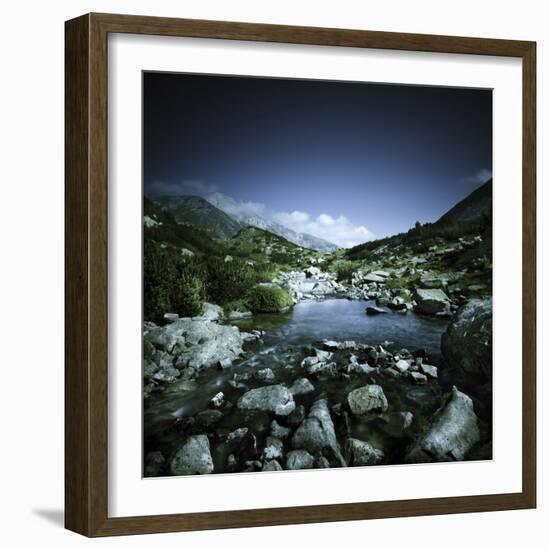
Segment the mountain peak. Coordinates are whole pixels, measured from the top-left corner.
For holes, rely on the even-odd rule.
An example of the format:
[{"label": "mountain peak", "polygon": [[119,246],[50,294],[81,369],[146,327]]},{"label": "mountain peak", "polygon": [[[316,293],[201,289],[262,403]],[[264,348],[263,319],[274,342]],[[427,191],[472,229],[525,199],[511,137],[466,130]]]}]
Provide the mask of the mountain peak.
[{"label": "mountain peak", "polygon": [[232,198],[218,192],[214,192],[206,196],[207,201],[233,218],[243,225],[247,225],[266,230],[287,240],[301,247],[313,249],[325,252],[330,252],[335,250],[339,247],[333,243],[312,235],[297,232],[278,223],[272,221],[261,215],[264,209],[262,204],[251,202],[237,202]]}]

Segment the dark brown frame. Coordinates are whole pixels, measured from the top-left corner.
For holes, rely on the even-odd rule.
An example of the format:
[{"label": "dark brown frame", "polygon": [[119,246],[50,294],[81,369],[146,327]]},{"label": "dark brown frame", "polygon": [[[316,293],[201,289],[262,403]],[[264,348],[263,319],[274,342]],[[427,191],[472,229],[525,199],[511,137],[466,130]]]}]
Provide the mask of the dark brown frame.
[{"label": "dark brown frame", "polygon": [[[65,225],[66,247],[65,464],[65,524],[67,528],[87,536],[102,536],[351,520],[534,508],[536,504],[536,104],[536,46],[535,42],[351,30],[103,14],[88,14],[66,22],[65,33],[66,46]],[[523,361],[522,367],[523,427],[523,485],[520,493],[279,508],[114,518],[108,517],[107,468],[108,421],[107,398],[107,297],[108,293],[107,266],[107,33],[122,33],[355,47],[514,57],[523,59]]]}]

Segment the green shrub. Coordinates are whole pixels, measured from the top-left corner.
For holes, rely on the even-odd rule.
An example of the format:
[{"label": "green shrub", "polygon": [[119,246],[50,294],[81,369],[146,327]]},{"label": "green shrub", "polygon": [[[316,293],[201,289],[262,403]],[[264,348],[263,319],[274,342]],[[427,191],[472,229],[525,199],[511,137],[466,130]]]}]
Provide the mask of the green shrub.
[{"label": "green shrub", "polygon": [[230,301],[242,298],[248,290],[255,284],[256,280],[254,273],[250,266],[236,259],[232,261],[226,262],[221,258],[209,258],[206,263],[206,289],[209,301],[218,304],[224,304]]},{"label": "green shrub", "polygon": [[255,286],[248,294],[245,304],[252,312],[259,313],[270,313],[279,312],[293,305],[293,301],[290,295],[284,290],[278,287]]},{"label": "green shrub", "polygon": [[179,278],[175,280],[173,288],[172,301],[172,307],[173,311],[181,316],[195,316],[200,314],[204,300],[204,287],[202,281],[196,276],[183,273]]},{"label": "green shrub", "polygon": [[340,282],[344,282],[351,283],[352,277],[353,272],[357,270],[357,264],[351,261],[347,260],[339,260],[333,263],[332,268],[336,274],[337,280]]},{"label": "green shrub", "polygon": [[184,259],[177,250],[162,247],[154,241],[145,238],[144,247],[143,292],[144,320],[159,321],[166,312],[174,312],[184,316],[192,316],[200,313],[204,299],[204,286],[202,282],[200,262],[194,258]]}]

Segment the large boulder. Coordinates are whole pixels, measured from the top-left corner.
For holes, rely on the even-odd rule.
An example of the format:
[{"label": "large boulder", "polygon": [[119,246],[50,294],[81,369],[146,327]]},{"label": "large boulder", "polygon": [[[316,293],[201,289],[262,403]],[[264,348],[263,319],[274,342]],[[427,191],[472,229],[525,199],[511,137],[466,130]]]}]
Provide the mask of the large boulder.
[{"label": "large boulder", "polygon": [[480,433],[477,420],[470,397],[453,387],[444,406],[435,413],[432,423],[422,435],[413,443],[406,456],[407,462],[422,462],[463,460],[469,451],[480,440]]},{"label": "large boulder", "polygon": [[312,455],[303,449],[290,451],[286,456],[286,461],[285,466],[287,470],[311,469],[314,463],[314,459]]},{"label": "large boulder", "polygon": [[355,438],[347,438],[345,445],[345,457],[349,466],[366,466],[378,464],[383,459],[384,455],[383,451],[375,448],[369,443]]},{"label": "large boulder", "polygon": [[170,463],[170,470],[173,475],[206,474],[212,473],[214,469],[208,437],[205,435],[195,435],[189,437],[186,441],[175,454]]},{"label": "large boulder", "polygon": [[[182,318],[163,326],[157,326],[152,323],[146,323],[143,336],[144,342],[144,349],[152,362],[156,363],[161,371],[164,367],[159,361],[169,353],[171,364],[175,357],[173,366],[182,371],[188,371],[189,376],[202,368],[222,364],[228,365],[242,353],[242,338],[237,327],[223,325],[201,318]],[[219,306],[212,306],[205,311],[211,311]],[[166,377],[159,381],[168,382],[172,381]],[[170,377],[174,378],[175,372],[169,372]]]},{"label": "large boulder", "polygon": [[315,388],[311,382],[306,378],[299,378],[293,382],[289,389],[293,396],[302,395],[313,392]]},{"label": "large boulder", "polygon": [[364,387],[357,388],[348,394],[348,404],[352,413],[356,416],[359,417],[372,413],[381,413],[386,411],[388,407],[388,402],[381,386],[374,384],[363,386]]},{"label": "large boulder", "polygon": [[246,410],[257,410],[271,412],[281,416],[289,415],[295,408],[295,404],[292,393],[284,385],[272,385],[250,390],[243,395],[237,402],[237,407]]},{"label": "large boulder", "polygon": [[205,302],[203,305],[202,311],[200,317],[205,320],[214,321],[218,321],[223,320],[224,316],[224,311],[222,307],[218,305]]},{"label": "large boulder", "polygon": [[442,314],[448,314],[450,311],[450,301],[447,295],[441,289],[422,289],[420,288],[415,291],[413,298],[416,302],[416,310],[417,312],[429,315]]},{"label": "large boulder", "polygon": [[182,319],[167,326],[181,327],[183,341],[177,343],[172,353],[176,355],[176,367],[180,368],[191,367],[195,369],[230,363],[242,354],[242,337],[237,327],[226,325],[221,325],[217,323],[200,319]]},{"label": "large boulder", "polygon": [[335,430],[326,399],[319,399],[313,403],[307,416],[296,430],[291,440],[291,444],[294,449],[304,449],[314,454],[323,452],[329,449],[331,458],[332,456],[338,465],[345,466],[345,462],[341,454],[340,448],[336,438]]},{"label": "large boulder", "polygon": [[442,336],[441,347],[444,358],[451,367],[457,367],[469,374],[480,375],[486,379],[492,379],[492,299],[473,299],[459,309],[449,324],[446,331]]}]

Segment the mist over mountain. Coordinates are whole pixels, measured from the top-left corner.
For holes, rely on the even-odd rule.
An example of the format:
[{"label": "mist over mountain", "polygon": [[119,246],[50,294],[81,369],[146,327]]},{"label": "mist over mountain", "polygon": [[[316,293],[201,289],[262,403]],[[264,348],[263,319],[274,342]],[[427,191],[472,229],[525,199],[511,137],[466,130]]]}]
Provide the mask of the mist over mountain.
[{"label": "mist over mountain", "polygon": [[268,219],[258,212],[263,210],[263,206],[255,203],[239,203],[230,197],[217,192],[208,194],[205,198],[208,202],[246,226],[251,226],[266,230],[284,238],[294,244],[304,247],[326,252],[331,252],[339,248],[337,245],[326,240],[307,233],[297,232],[279,223]]}]

